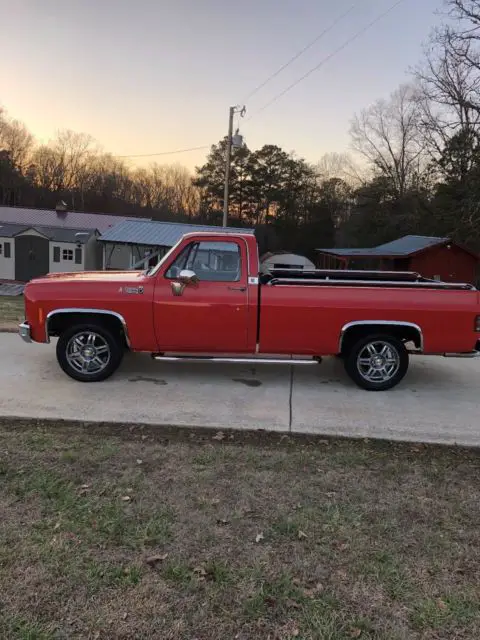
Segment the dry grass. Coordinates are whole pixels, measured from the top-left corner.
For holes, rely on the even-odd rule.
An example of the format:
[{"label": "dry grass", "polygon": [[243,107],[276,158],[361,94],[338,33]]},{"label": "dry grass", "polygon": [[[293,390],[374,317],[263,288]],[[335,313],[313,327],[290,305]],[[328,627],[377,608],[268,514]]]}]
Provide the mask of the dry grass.
[{"label": "dry grass", "polygon": [[343,441],[269,443],[256,446],[215,442],[158,442],[150,436],[123,438],[67,428],[12,428],[0,426],[0,638],[42,640],[57,638],[272,639],[462,639],[480,638],[479,453],[462,450]]},{"label": "dry grass", "polygon": [[18,328],[18,323],[24,320],[24,303],[23,296],[0,296],[0,328]]}]

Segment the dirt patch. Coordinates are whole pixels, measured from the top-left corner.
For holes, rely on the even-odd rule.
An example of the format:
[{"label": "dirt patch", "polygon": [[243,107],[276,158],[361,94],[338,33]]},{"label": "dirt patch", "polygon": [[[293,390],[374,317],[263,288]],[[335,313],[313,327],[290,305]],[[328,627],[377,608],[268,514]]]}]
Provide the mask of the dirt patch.
[{"label": "dirt patch", "polygon": [[197,439],[160,441],[145,433],[119,435],[75,429],[64,425],[44,427],[2,424],[0,430],[0,637],[49,640],[55,638],[272,639],[472,639],[480,636],[479,453],[462,449],[334,440],[299,441],[272,439],[263,444],[231,443],[211,434]]}]

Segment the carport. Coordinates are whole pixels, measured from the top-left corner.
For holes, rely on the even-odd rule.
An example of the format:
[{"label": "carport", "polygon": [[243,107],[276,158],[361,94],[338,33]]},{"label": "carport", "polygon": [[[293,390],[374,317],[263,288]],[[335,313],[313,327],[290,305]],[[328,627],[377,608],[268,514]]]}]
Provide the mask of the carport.
[{"label": "carport", "polygon": [[112,269],[145,268],[155,265],[164,255],[172,247],[186,234],[194,232],[227,233],[254,233],[254,230],[249,228],[221,227],[180,223],[137,220],[126,220],[101,234],[99,239],[103,246],[103,263],[105,269]]}]

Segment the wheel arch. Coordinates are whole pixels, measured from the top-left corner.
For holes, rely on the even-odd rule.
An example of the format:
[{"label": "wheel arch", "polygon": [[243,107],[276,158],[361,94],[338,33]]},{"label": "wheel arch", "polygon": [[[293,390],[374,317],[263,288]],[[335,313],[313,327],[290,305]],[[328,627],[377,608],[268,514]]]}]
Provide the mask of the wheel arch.
[{"label": "wheel arch", "polygon": [[50,336],[57,336],[70,325],[83,321],[100,320],[102,324],[114,330],[119,330],[125,341],[127,347],[130,347],[130,341],[127,324],[125,318],[119,313],[111,310],[103,309],[77,308],[61,308],[50,311],[47,315],[45,321],[45,330],[46,342],[50,342]]},{"label": "wheel arch", "polygon": [[373,333],[382,333],[393,336],[407,342],[412,341],[422,353],[424,349],[424,342],[422,329],[418,324],[404,321],[380,320],[363,320],[350,322],[343,326],[340,334],[338,352],[340,354],[344,354],[349,350],[347,349],[363,337]]}]

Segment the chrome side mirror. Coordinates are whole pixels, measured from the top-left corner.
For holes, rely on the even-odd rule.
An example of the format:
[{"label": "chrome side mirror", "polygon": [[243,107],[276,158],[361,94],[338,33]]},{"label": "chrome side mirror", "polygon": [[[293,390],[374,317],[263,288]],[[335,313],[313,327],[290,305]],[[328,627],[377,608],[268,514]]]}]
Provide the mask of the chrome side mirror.
[{"label": "chrome side mirror", "polygon": [[199,282],[199,278],[193,270],[192,270],[185,269],[180,271],[178,278],[181,283],[185,285],[189,285],[196,284]]},{"label": "chrome side mirror", "polygon": [[174,296],[179,296],[183,295],[184,290],[186,286],[198,284],[199,278],[193,270],[181,270],[179,274],[176,279],[178,281],[172,281],[171,284],[172,292]]}]

